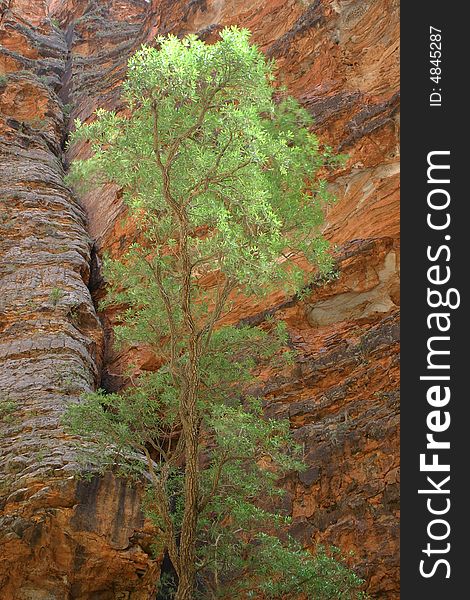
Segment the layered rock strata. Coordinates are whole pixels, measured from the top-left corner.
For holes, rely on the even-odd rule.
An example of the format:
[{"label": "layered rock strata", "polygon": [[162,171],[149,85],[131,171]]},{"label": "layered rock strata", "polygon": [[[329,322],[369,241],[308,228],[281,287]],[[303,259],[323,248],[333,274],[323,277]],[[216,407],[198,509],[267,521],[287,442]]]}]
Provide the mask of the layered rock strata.
[{"label": "layered rock strata", "polygon": [[67,108],[60,96],[67,70],[68,46],[64,32],[47,18],[45,3],[11,3],[2,14],[0,34],[0,332],[0,474],[0,597],[4,600],[149,598],[149,545],[140,508],[140,492],[112,476],[78,481],[74,476],[78,469],[75,445],[64,432],[60,420],[67,405],[99,383],[103,352],[103,332],[88,288],[93,243],[87,231],[85,210],[64,183],[63,146]]}]

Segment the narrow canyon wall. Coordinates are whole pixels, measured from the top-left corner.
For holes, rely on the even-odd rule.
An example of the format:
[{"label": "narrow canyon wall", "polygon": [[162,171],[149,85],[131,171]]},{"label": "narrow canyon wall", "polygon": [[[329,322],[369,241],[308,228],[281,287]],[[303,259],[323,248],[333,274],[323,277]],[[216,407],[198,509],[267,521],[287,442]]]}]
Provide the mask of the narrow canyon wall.
[{"label": "narrow canyon wall", "polygon": [[152,357],[144,347],[115,353],[111,345],[113,313],[97,316],[92,300],[103,294],[98,267],[103,250],[119,256],[133,235],[122,226],[123,207],[119,191],[107,186],[77,201],[63,182],[64,168],[74,156],[87,154],[84,144],[64,152],[64,141],[73,118],[90,119],[96,107],[120,108],[119,94],[128,56],[143,42],[151,42],[156,34],[196,32],[210,42],[224,25],[236,23],[253,31],[253,39],[277,64],[279,80],[312,112],[320,138],[348,156],[347,164],[330,181],[339,202],[328,211],[326,233],[335,246],[340,278],[314,290],[301,304],[279,294],[262,303],[240,304],[233,317],[259,323],[270,313],[286,320],[298,360],[288,372],[262,372],[259,383],[268,414],[289,417],[297,439],[304,444],[308,469],[296,479],[285,482],[294,535],[311,548],[317,541],[355,551],[351,562],[367,580],[369,593],[382,600],[399,598],[398,569],[398,345],[399,266],[398,155],[398,3],[394,0],[191,0],[57,0],[45,1],[3,0],[0,4],[0,247],[2,267],[0,273],[0,401],[7,410],[2,412],[0,532],[0,598],[25,599],[152,598],[149,580],[159,565],[148,558],[148,531],[139,510],[139,493],[110,475],[88,481],[71,478],[77,463],[73,447],[61,429],[60,417],[67,403],[98,384],[114,390],[122,384],[124,367],[132,360],[141,370],[152,368]]},{"label": "narrow canyon wall", "polygon": [[0,598],[7,600],[149,598],[148,578],[155,567],[148,559],[149,539],[140,510],[139,492],[111,476],[76,481],[77,461],[75,447],[62,430],[60,419],[67,404],[99,384],[103,353],[103,332],[88,289],[93,241],[87,232],[87,217],[79,202],[64,184],[63,147],[67,107],[61,98],[68,72],[69,50],[65,32],[48,20],[45,2],[12,2],[2,9],[0,36],[0,327],[0,475]]}]

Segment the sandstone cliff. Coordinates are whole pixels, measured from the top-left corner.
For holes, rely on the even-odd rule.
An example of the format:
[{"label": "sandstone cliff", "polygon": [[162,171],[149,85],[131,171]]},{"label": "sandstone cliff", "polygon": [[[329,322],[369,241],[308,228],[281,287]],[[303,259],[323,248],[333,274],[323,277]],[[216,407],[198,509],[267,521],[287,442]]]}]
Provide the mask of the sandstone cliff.
[{"label": "sandstone cliff", "polygon": [[398,278],[399,260],[398,237],[398,3],[394,0],[252,0],[151,0],[1,0],[0,5],[0,331],[0,402],[6,408],[2,413],[0,520],[0,598],[19,600],[33,599],[152,598],[149,582],[160,562],[149,560],[149,535],[139,508],[139,491],[110,476],[77,481],[72,475],[76,467],[75,452],[60,427],[60,417],[68,401],[97,385],[118,388],[129,357],[142,369],[152,368],[152,357],[141,347],[117,354],[110,348],[113,314],[97,316],[93,300],[102,294],[98,260],[104,249],[119,255],[133,234],[121,227],[122,203],[116,189],[103,188],[78,201],[62,181],[68,161],[87,148],[77,146],[66,157],[63,146],[73,118],[90,119],[96,107],[119,108],[119,91],[129,53],[158,34],[196,32],[210,41],[225,24],[235,23],[252,29],[255,42],[278,63],[279,79],[315,116],[318,134],[338,151],[349,154],[347,165],[330,182],[340,202],[327,215],[327,235],[336,245],[340,278],[314,291],[302,304],[277,295],[262,305],[240,305],[236,319],[261,320],[274,311],[287,320],[292,344],[300,357],[291,371],[262,373],[259,385],[268,413],[288,416],[299,440],[304,441],[309,469],[296,480],[286,482],[289,506],[294,518],[292,533],[310,547],[319,540],[355,552],[352,562],[368,581],[368,590],[379,599],[398,599]]}]

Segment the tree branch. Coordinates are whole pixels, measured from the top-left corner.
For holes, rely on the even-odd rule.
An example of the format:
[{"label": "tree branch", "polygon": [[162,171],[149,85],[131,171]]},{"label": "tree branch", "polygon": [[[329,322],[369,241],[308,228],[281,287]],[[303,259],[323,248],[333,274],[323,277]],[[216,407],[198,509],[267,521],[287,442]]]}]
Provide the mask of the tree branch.
[{"label": "tree branch", "polygon": [[168,497],[160,479],[155,471],[153,461],[148,450],[144,447],[144,451],[146,458],[149,471],[156,494],[157,504],[157,508],[162,518],[167,536],[167,540],[168,552],[174,567],[178,575],[179,575],[181,568],[175,534],[173,521],[169,509]]}]

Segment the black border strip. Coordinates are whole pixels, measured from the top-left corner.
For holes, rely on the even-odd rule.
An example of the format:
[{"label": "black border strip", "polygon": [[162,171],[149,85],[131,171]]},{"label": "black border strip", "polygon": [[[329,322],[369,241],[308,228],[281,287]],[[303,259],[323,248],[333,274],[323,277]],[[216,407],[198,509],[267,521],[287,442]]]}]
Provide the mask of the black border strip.
[{"label": "black border strip", "polygon": [[[458,5],[431,0],[420,4],[410,2],[401,4],[402,158],[401,207],[402,252],[402,336],[401,369],[402,394],[401,443],[402,480],[401,495],[401,599],[406,600],[460,599],[468,596],[468,553],[465,543],[470,532],[467,516],[469,469],[467,462],[470,441],[469,396],[465,383],[465,373],[470,371],[468,337],[470,330],[467,311],[470,231],[466,219],[470,198],[464,184],[467,170],[468,114],[465,90],[468,86],[467,52],[468,26]],[[439,80],[432,82],[430,68],[438,68],[429,62],[438,56],[441,51]],[[437,292],[428,297],[428,289],[440,292],[443,300],[460,307],[432,306],[441,303]],[[444,445],[438,448],[427,448],[428,434]],[[440,35],[441,48],[432,45],[431,33]],[[449,170],[437,168],[428,171],[429,163],[451,166]],[[423,377],[449,377],[449,379],[419,379]],[[420,454],[425,454],[423,466],[420,470]],[[432,472],[430,466],[434,460],[438,466]],[[439,349],[450,354],[431,354]],[[429,317],[436,312],[447,316]],[[431,26],[442,31],[430,31]]]}]

